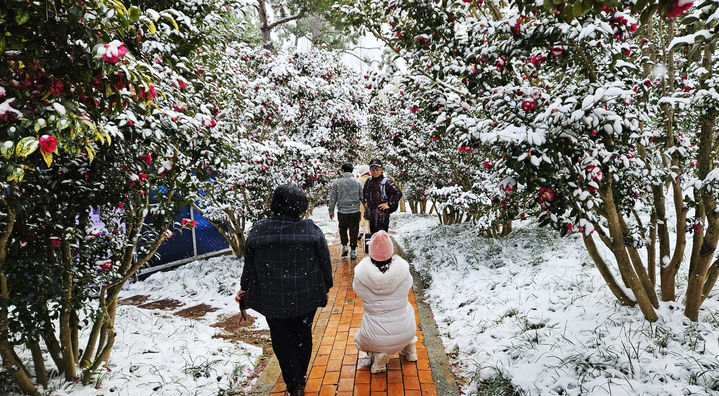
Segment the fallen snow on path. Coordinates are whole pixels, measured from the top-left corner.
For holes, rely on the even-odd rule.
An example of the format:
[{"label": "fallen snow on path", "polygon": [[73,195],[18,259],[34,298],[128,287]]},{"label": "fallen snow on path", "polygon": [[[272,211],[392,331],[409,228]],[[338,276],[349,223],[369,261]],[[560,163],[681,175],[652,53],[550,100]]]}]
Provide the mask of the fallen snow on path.
[{"label": "fallen snow on path", "polygon": [[[683,305],[663,302],[658,310],[659,322],[652,324],[644,320],[638,308],[623,307],[618,304],[589,258],[580,239],[572,236],[561,238],[554,231],[538,228],[531,223],[517,226],[510,236],[500,239],[479,238],[476,228],[468,224],[438,227],[426,216],[401,215],[393,224],[399,241],[414,260],[413,264],[428,285],[425,292],[456,374],[464,380],[462,392],[476,395],[479,382],[501,375],[510,380],[513,386],[533,395],[719,395],[719,297],[715,291],[703,305],[700,323],[691,323],[682,313]],[[686,283],[685,276],[678,279],[677,289],[681,294]]]}]

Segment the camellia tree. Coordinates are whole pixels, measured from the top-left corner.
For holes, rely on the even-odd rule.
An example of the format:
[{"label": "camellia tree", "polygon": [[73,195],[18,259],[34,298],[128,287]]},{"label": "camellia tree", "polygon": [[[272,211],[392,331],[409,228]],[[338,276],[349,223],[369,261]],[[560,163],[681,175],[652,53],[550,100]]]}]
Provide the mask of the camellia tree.
[{"label": "camellia tree", "polygon": [[[12,374],[19,389],[27,394],[39,394],[35,384],[47,386],[49,376],[40,344],[42,340],[58,370],[69,381],[78,380],[78,366],[85,384],[109,358],[115,336],[114,325],[118,293],[125,282],[152,257],[162,241],[171,235],[173,228],[193,227],[191,220],[175,224],[171,220],[190,199],[190,172],[200,173],[204,170],[192,168],[203,151],[216,143],[211,131],[215,107],[206,103],[206,87],[196,82],[199,70],[187,58],[196,50],[187,43],[203,42],[203,34],[225,18],[226,9],[221,3],[193,4],[199,12],[191,18],[172,8],[142,11],[138,6],[88,1],[66,4],[51,11],[42,5],[7,2],[2,12],[8,30],[3,37],[3,53],[9,68],[4,68],[0,128],[3,134],[2,195],[0,218],[4,226],[0,246],[0,351],[6,371]],[[33,375],[15,350],[24,346],[32,353]],[[80,328],[91,326],[84,348],[80,348]]]},{"label": "camellia tree", "polygon": [[[414,73],[425,76],[430,83],[415,85],[420,93],[436,87],[460,97],[467,109],[435,111],[437,130],[461,130],[455,144],[486,153],[499,188],[520,189],[525,197],[515,212],[534,215],[542,225],[550,225],[564,233],[580,231],[591,258],[620,303],[639,306],[647,320],[655,321],[658,296],[655,286],[656,266],[660,267],[662,299],[673,300],[675,279],[683,255],[687,232],[694,233],[685,313],[691,320],[698,320],[698,309],[713,284],[714,269],[710,266],[715,250],[711,187],[715,140],[709,132],[717,128],[712,102],[715,43],[714,33],[716,3],[711,1],[693,3],[684,1],[623,3],[572,2],[538,8],[534,2],[518,2],[503,8],[491,1],[453,1],[424,3],[370,0],[343,6],[348,19],[362,30],[371,32],[406,60]],[[667,185],[674,203],[677,237],[671,247],[664,195]],[[596,243],[604,244],[610,255],[602,254]]]},{"label": "camellia tree", "polygon": [[307,190],[311,207],[325,199],[332,175],[342,162],[351,161],[359,156],[359,133],[365,119],[365,102],[357,89],[358,77],[340,63],[334,55],[323,51],[297,52],[275,55],[265,50],[249,47],[239,43],[229,43],[224,49],[224,55],[214,60],[215,66],[205,72],[208,80],[217,87],[223,111],[218,116],[218,130],[224,143],[221,149],[207,151],[206,165],[213,177],[197,180],[201,188],[196,209],[212,222],[229,243],[236,255],[243,256],[246,226],[269,213],[269,200],[276,185],[292,182]]}]

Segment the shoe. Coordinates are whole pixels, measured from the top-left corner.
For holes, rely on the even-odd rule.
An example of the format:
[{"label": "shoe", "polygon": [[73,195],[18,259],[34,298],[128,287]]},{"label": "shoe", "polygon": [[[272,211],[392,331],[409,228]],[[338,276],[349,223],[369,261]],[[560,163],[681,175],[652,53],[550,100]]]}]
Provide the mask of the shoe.
[{"label": "shoe", "polygon": [[352,249],[350,252],[350,258],[353,259],[357,259],[356,249]]},{"label": "shoe", "polygon": [[387,370],[387,364],[390,358],[390,354],[382,353],[373,354],[373,361],[372,365],[370,369],[371,373],[378,373],[383,372]]},{"label": "shoe", "polygon": [[304,388],[305,388],[304,385],[297,385],[297,386],[292,389],[293,390],[288,389],[288,394],[289,392],[290,396],[303,396],[305,395]]},{"label": "shoe", "polygon": [[400,355],[404,356],[407,361],[412,362],[417,361],[418,359],[416,351],[416,343],[412,342],[402,349],[399,353]]},{"label": "shoe", "polygon": [[347,246],[343,246],[342,249],[341,257],[347,257],[348,253],[348,248]]}]

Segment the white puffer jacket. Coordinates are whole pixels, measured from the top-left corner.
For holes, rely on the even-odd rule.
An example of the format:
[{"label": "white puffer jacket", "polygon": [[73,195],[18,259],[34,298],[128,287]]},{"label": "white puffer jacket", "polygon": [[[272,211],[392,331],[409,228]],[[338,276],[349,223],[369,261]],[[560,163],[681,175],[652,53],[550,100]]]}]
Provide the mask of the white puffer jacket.
[{"label": "white puffer jacket", "polygon": [[408,293],[413,283],[408,264],[403,258],[394,255],[388,271],[382,274],[367,256],[357,264],[354,270],[353,288],[355,292],[363,302],[364,312],[361,327],[355,336],[354,341],[358,349],[367,352],[396,353],[415,340],[416,326],[414,310],[408,299]]}]

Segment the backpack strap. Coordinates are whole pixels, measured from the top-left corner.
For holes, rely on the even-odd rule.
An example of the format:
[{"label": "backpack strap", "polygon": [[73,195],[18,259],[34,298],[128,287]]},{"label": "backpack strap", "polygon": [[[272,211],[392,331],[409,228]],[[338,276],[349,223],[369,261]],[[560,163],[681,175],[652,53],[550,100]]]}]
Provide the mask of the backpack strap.
[{"label": "backpack strap", "polygon": [[386,184],[388,180],[388,178],[386,177],[384,177],[381,182],[380,187],[381,196],[383,201],[385,202],[387,201],[386,188]]}]

